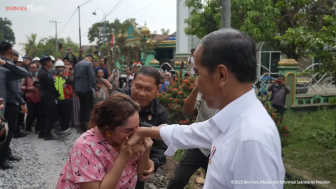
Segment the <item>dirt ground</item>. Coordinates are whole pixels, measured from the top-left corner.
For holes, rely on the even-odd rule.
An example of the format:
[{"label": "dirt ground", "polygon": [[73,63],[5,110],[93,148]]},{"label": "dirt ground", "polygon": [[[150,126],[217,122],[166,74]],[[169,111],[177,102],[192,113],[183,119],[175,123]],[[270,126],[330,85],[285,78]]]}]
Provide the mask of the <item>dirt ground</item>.
[{"label": "dirt ground", "polygon": [[[178,162],[173,159],[173,157],[169,156],[167,156],[167,160],[166,164],[160,167],[160,169],[161,169],[165,172],[165,176],[170,179],[171,178],[174,176],[174,171],[178,163]],[[196,179],[199,173],[196,172],[191,178],[189,181],[189,184],[184,188],[187,189],[202,189],[203,187],[203,185],[199,184],[196,183]]]}]

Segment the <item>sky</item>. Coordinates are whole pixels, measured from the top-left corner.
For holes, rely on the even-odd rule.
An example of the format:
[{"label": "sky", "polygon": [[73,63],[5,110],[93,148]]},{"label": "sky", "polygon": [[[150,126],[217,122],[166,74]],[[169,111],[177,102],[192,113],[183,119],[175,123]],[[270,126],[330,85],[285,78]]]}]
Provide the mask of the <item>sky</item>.
[{"label": "sky", "polygon": [[[87,36],[88,30],[94,23],[99,22],[103,19],[103,11],[99,9],[96,10],[97,15],[92,14],[96,8],[102,8],[107,15],[119,2],[119,5],[105,18],[111,22],[116,18],[122,21],[129,18],[136,18],[137,23],[142,26],[146,23],[151,32],[156,31],[160,34],[161,28],[170,29],[170,34],[176,31],[176,0],[89,0],[88,4],[81,5],[88,0],[0,0],[0,17],[4,17],[12,21],[12,29],[15,33],[16,43],[13,48],[18,51],[23,55],[25,54],[20,43],[26,43],[26,35],[33,33],[37,33],[37,39],[39,40],[46,37],[55,36],[55,24],[49,22],[53,20],[61,23],[57,23],[58,38],[64,38],[69,37],[78,44],[79,42],[79,29],[78,10],[70,20],[69,19],[80,4],[81,6],[80,11],[81,27],[82,45],[90,45]],[[22,6],[27,7],[27,11],[6,11],[6,6]]]}]

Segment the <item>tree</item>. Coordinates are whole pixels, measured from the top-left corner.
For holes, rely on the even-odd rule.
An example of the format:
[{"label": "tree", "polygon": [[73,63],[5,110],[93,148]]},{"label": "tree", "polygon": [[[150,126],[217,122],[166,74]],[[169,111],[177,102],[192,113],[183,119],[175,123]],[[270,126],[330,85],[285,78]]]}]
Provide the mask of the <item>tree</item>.
[{"label": "tree", "polygon": [[[55,51],[55,41],[56,39],[54,37],[44,38],[37,42],[37,34],[31,34],[30,36],[26,36],[27,38],[27,42],[25,43],[21,43],[19,44],[23,46],[23,49],[28,56],[33,57],[45,55],[47,56],[51,55],[55,57],[61,57],[61,53]],[[63,39],[65,38],[59,38],[58,40],[58,44],[62,44],[64,50],[69,47],[73,50],[74,54],[78,56],[79,46],[68,37],[69,38]]]},{"label": "tree", "polygon": [[9,42],[13,44],[15,44],[15,36],[13,30],[11,28],[12,22],[6,18],[0,18],[0,41],[5,41]]},{"label": "tree", "polygon": [[37,49],[37,34],[32,33],[30,36],[27,36],[26,34],[27,42],[25,43],[21,43],[19,44],[23,46],[23,50],[25,51],[26,55],[30,56],[31,57],[35,57]]},{"label": "tree", "polygon": [[118,34],[116,38],[116,42],[114,45],[114,49],[112,55],[113,59],[112,66],[110,67],[114,67],[113,63],[114,64],[117,62],[125,67],[128,66],[132,66],[133,61],[139,61],[142,57],[144,62],[146,62],[148,55],[153,52],[158,45],[159,41],[153,40],[151,35],[148,39],[142,35],[137,36],[140,40],[136,43],[132,44],[128,44],[126,40],[127,37],[121,33],[121,29],[119,34]]},{"label": "tree", "polygon": [[[121,23],[119,19],[117,18],[112,22],[106,21],[106,26],[105,37],[106,35],[105,42],[106,42],[110,41],[113,31],[116,33],[117,31],[125,29],[130,22],[131,21],[137,26],[136,20],[137,19],[133,18],[128,19]],[[88,38],[90,42],[90,43],[94,42],[98,45],[96,46],[101,46],[103,41],[104,31],[104,22],[100,22],[92,25],[89,29]]]},{"label": "tree", "polygon": [[163,27],[161,30],[161,34],[164,35],[169,35],[170,30],[169,29],[165,30]]},{"label": "tree", "polygon": [[[287,41],[286,41],[279,37],[285,35],[287,31],[294,32],[296,36],[303,34],[313,34],[320,33],[325,23],[323,19],[324,15],[332,15],[331,9],[333,0],[261,0],[256,3],[255,1],[247,0],[232,0],[232,27],[241,30],[253,38],[258,42],[263,41],[268,41],[275,47],[279,48],[289,58],[297,58],[304,55],[304,52],[310,45],[295,38],[286,37]],[[187,0],[186,5],[194,9],[187,21],[189,26],[185,29],[186,34],[195,35],[200,38],[204,37],[207,34],[220,28],[221,0],[209,0],[206,4],[202,4],[202,0]]]}]

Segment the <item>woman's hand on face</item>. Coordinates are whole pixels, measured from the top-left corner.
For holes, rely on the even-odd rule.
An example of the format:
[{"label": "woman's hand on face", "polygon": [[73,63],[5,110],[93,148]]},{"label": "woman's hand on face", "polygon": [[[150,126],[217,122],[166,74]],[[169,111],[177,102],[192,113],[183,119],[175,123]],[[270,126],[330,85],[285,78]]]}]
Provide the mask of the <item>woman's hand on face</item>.
[{"label": "woman's hand on face", "polygon": [[129,145],[127,144],[129,140],[128,137],[127,137],[121,145],[120,152],[120,156],[126,160],[127,160],[127,162],[132,159],[136,156],[138,156],[142,155],[143,151],[145,151],[145,146],[142,140],[141,140],[136,144],[132,146],[131,147],[131,155],[128,151]]},{"label": "woman's hand on face", "polygon": [[[128,161],[127,162],[131,159],[132,159],[132,154],[131,155],[129,154],[128,147],[129,147],[127,143],[129,140],[129,139],[127,136],[126,138],[121,145],[120,149],[120,153],[119,156],[124,159]],[[131,151],[132,152],[132,148]]]},{"label": "woman's hand on face", "polygon": [[143,137],[140,136],[138,130],[142,128],[138,128],[132,135],[128,141],[127,142],[127,151],[129,154],[129,156],[132,156],[132,147],[140,141]]}]

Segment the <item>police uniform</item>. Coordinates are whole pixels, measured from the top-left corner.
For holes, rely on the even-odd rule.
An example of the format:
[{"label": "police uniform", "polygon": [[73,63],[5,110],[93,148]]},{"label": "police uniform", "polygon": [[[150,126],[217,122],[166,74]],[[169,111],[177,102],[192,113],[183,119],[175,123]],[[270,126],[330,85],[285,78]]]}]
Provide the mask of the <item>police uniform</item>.
[{"label": "police uniform", "polygon": [[[58,91],[56,90],[53,77],[51,72],[43,67],[38,72],[38,79],[40,83],[41,96],[41,100],[44,105],[44,114],[45,112],[44,118],[42,121],[41,127],[39,135],[39,138],[45,138],[45,140],[54,139],[51,133],[52,128],[57,118],[56,100],[60,95]],[[47,61],[51,61],[51,57],[44,57],[40,59],[40,62]]]}]

